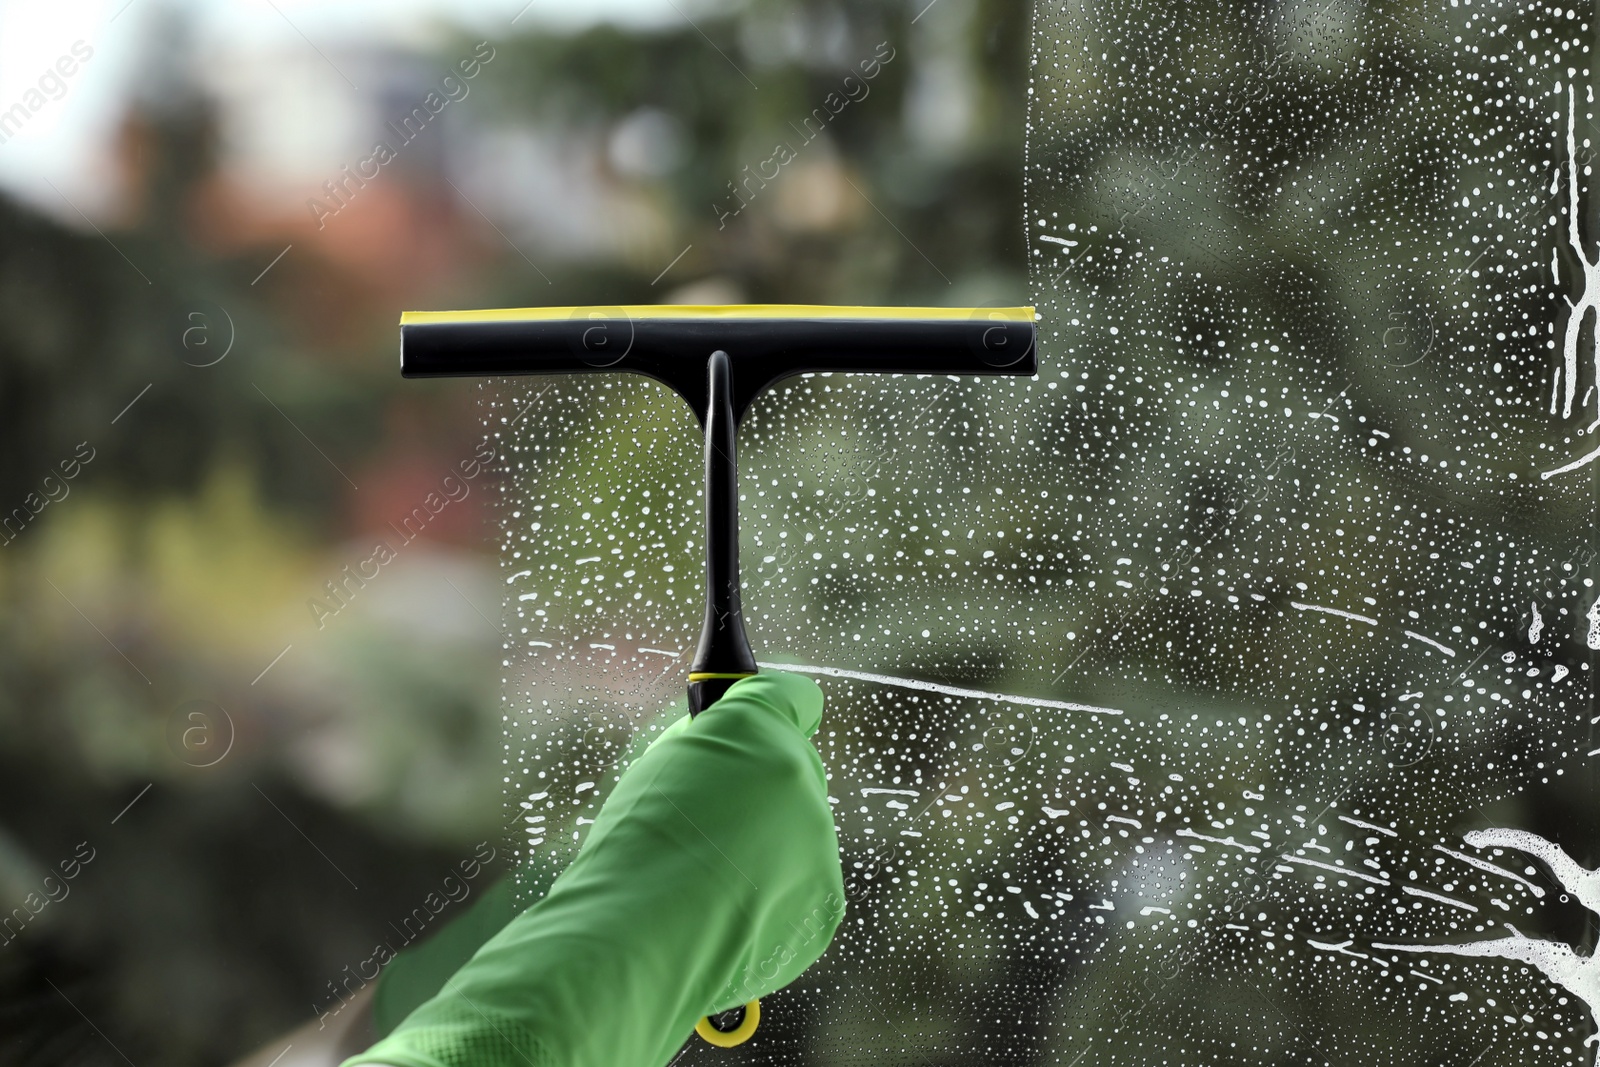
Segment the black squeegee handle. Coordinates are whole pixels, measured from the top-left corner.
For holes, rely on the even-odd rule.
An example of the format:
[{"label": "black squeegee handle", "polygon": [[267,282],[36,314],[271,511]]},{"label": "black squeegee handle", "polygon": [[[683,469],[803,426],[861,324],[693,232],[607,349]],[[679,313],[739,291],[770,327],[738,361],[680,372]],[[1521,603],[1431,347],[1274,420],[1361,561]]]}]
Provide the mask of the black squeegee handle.
[{"label": "black squeegee handle", "polygon": [[624,308],[573,308],[551,316],[488,318],[446,316],[436,320],[401,321],[401,370],[405,377],[480,376],[553,373],[630,372],[654,378],[680,394],[703,424],[705,439],[706,548],[706,617],[687,683],[691,715],[713,704],[740,678],[759,673],[743,625],[738,566],[738,477],[735,446],[736,426],[756,396],[781,379],[810,372],[1028,376],[1037,371],[1035,322],[980,307],[963,317],[905,315],[887,308],[883,317],[813,315],[739,318],[633,316]]},{"label": "black squeegee handle", "polygon": [[719,700],[737,680],[759,673],[742,620],[739,567],[738,476],[736,457],[736,422],[732,405],[732,369],[729,355],[720,349],[712,353],[707,364],[707,400],[704,419],[705,435],[706,605],[703,629],[688,677],[688,704],[692,716]]},{"label": "black squeegee handle", "polygon": [[708,406],[707,353],[720,350],[731,353],[728,395],[734,422],[741,420],[755,398],[781,379],[807,373],[873,373],[1030,376],[1037,370],[1034,322],[991,319],[984,308],[963,319],[758,319],[729,321],[629,318],[619,309],[596,309],[592,316],[530,320],[410,322],[401,326],[401,372],[407,378],[462,376],[489,377],[524,374],[626,372],[649,376],[675,390],[703,423]]}]

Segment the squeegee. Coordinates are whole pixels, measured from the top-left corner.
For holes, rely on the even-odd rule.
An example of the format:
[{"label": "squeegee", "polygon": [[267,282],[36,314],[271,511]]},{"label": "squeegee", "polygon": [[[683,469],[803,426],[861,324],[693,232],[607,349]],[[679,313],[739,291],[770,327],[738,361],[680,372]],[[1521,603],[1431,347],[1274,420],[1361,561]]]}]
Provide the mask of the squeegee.
[{"label": "squeegee", "polygon": [[497,376],[607,371],[641,374],[668,385],[688,403],[704,430],[706,601],[703,630],[687,679],[689,711],[693,716],[712,704],[737,680],[758,673],[742,620],[738,560],[736,429],[755,397],[778,380],[811,372],[1032,376],[1037,370],[1035,313],[1032,307],[990,308],[880,307],[799,305],[565,307],[405,313],[401,320],[401,367],[404,377]]}]

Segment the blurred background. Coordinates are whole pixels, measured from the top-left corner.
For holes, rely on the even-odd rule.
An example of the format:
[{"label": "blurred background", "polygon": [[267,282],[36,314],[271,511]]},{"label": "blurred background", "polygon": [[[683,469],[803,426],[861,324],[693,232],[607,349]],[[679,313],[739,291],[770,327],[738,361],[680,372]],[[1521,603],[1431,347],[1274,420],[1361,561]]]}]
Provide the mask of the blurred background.
[{"label": "blurred background", "polygon": [[[122,1063],[78,1009],[135,1063],[220,1064],[328,1008],[332,983],[486,839],[502,852],[500,581],[485,515],[496,475],[460,476],[482,442],[477,382],[402,383],[397,373],[397,318],[402,309],[635,302],[1024,303],[1021,191],[1028,7],[944,0],[923,15],[902,4],[692,4],[663,0],[436,3],[114,1],[57,9],[0,3],[0,502],[28,510],[0,538],[0,899],[20,902],[83,843],[94,859],[0,951],[0,1063]],[[883,42],[882,69],[775,186],[730,225],[734,182]],[[365,587],[353,581],[382,537],[402,548]],[[392,532],[422,506],[430,522],[411,542]],[[424,504],[452,472],[459,480],[442,510]],[[396,152],[365,172],[379,140]]]},{"label": "blurred background", "polygon": [[[1585,360],[1572,416],[1548,414],[1555,347],[1592,256],[1566,239],[1566,116],[1585,183],[1591,174],[1593,8],[1292,0],[1219,4],[928,2],[349,2],[110,0],[63,11],[0,2],[0,901],[29,903],[0,929],[0,1064],[222,1064],[323,1013],[378,941],[460,913],[440,888],[476,860],[468,901],[516,860],[559,866],[625,748],[680,691],[674,662],[698,630],[694,421],[673,397],[641,383],[400,381],[396,322],[403,309],[653,303],[1040,304],[1043,373],[1031,384],[795,380],[758,405],[744,431],[746,604],[755,647],[808,662],[1117,708],[1093,720],[830,679],[824,755],[835,774],[854,926],[738,1054],[694,1047],[688,1062],[1072,1062],[1582,1063],[1592,1019],[1564,990],[1496,961],[1400,982],[1278,937],[1462,940],[1501,918],[1589,951],[1597,922],[1530,863],[1527,889],[1435,874],[1438,849],[1487,824],[1540,830],[1589,867],[1600,861],[1591,658],[1598,644],[1594,466],[1549,482],[1538,475],[1587,451],[1594,380]],[[1339,889],[1290,856],[1418,870],[1476,908],[1473,919]],[[1246,835],[1275,842],[1247,872],[1198,840]],[[546,826],[526,812],[536,789],[563,802]]]}]

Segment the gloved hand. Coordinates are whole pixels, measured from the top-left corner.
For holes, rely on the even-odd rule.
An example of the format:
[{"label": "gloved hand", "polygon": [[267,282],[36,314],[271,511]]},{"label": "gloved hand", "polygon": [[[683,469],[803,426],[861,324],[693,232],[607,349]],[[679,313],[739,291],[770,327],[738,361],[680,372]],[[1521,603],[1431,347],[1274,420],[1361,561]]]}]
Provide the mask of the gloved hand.
[{"label": "gloved hand", "polygon": [[821,723],[822,695],[815,683],[801,676],[770,671],[739,682],[700,716],[675,722],[624,772],[576,857],[541,900],[511,921],[385,1039],[347,1063],[399,1067],[660,1067],[668,1062],[702,1016],[729,1009],[787,985],[822,955],[844,913],[842,873],[823,766],[809,739]]}]

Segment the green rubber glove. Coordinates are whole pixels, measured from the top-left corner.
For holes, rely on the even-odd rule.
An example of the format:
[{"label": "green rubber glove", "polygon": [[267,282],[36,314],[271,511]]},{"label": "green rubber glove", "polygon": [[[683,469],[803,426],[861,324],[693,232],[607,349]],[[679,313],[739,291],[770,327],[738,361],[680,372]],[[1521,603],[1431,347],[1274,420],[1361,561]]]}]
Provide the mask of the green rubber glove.
[{"label": "green rubber glove", "polygon": [[844,913],[842,873],[822,763],[808,739],[820,725],[823,695],[809,678],[769,671],[736,683],[722,699],[695,718],[674,723],[624,772],[577,856],[541,900],[511,921],[385,1039],[344,1065],[383,1064],[392,1067],[662,1067],[685,1041],[700,1018],[782,989],[821,956]]},{"label": "green rubber glove", "polygon": [[[370,1020],[363,1044],[349,1046],[352,1050],[366,1048],[394,1030],[410,1013],[444,989],[444,982],[472,957],[482,945],[501,930],[522,910],[516,901],[543,898],[555,875],[543,865],[527,864],[501,878],[430,937],[401,951],[381,972],[371,1002]],[[643,730],[628,745],[620,761],[629,766],[659,737],[647,739]],[[680,709],[675,719],[669,709],[658,717],[668,725],[683,717]]]},{"label": "green rubber glove", "polygon": [[506,926],[517,914],[516,899],[519,886],[515,877],[505,877],[491,885],[461,914],[456,916],[432,936],[400,952],[381,972],[372,999],[370,1041],[391,1032],[415,1009],[438,993],[446,980],[471,958],[482,945]]}]

